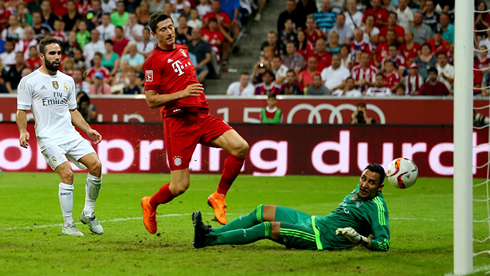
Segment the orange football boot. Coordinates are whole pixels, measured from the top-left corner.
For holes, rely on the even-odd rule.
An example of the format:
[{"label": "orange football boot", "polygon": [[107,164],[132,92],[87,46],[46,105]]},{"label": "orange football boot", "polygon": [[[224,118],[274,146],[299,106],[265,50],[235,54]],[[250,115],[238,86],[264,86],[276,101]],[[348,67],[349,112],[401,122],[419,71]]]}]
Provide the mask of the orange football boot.
[{"label": "orange football boot", "polygon": [[226,225],[227,221],[225,213],[226,212],[226,208],[228,208],[227,204],[225,202],[225,197],[222,195],[216,192],[215,192],[208,197],[208,205],[212,207],[213,208],[215,213],[215,217],[218,222],[223,225]]},{"label": "orange football boot", "polygon": [[143,221],[146,228],[151,234],[155,234],[157,231],[156,210],[156,209],[152,207],[150,203],[150,198],[152,198],[147,196],[143,198],[142,197],[141,204],[143,211]]}]

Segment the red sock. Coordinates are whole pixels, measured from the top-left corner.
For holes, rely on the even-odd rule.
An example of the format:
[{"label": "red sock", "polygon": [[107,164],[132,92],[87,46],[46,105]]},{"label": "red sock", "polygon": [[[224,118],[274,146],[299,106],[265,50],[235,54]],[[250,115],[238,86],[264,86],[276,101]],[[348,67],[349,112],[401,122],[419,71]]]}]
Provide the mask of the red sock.
[{"label": "red sock", "polygon": [[169,189],[169,187],[170,183],[168,183],[164,185],[151,197],[150,201],[150,205],[156,209],[158,205],[166,203],[171,201],[175,197]]},{"label": "red sock", "polygon": [[244,163],[245,157],[240,157],[229,154],[225,160],[224,165],[224,169],[218,187],[217,192],[225,196],[227,192],[238,175]]}]

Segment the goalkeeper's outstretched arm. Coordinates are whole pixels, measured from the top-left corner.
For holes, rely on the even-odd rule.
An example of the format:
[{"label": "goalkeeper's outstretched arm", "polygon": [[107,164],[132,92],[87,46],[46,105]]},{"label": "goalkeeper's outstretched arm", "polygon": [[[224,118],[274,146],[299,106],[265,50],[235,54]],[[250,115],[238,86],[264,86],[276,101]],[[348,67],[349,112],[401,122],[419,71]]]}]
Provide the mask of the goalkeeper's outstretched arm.
[{"label": "goalkeeper's outstretched arm", "polygon": [[357,245],[361,245],[365,247],[370,250],[386,252],[389,248],[389,239],[385,238],[372,240],[365,236],[361,235],[351,227],[347,227],[345,228],[339,228],[335,231],[337,235],[342,235],[348,239],[348,240]]}]

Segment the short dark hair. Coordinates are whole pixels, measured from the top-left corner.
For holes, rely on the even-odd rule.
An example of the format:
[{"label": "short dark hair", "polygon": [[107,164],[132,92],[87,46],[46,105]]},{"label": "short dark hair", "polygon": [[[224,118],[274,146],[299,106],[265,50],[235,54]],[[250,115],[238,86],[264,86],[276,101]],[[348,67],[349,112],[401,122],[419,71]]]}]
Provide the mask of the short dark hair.
[{"label": "short dark hair", "polygon": [[94,57],[97,56],[101,58],[103,57],[101,52],[96,52],[94,55]]},{"label": "short dark hair", "polygon": [[114,46],[114,42],[110,39],[108,39],[104,41],[104,44],[109,44],[113,46]]},{"label": "short dark hair", "polygon": [[383,73],[377,73],[375,77],[381,76],[383,79],[384,81],[384,77]]},{"label": "short dark hair", "polygon": [[208,23],[209,23],[213,22],[218,23],[218,22],[217,18],[213,17],[211,18],[209,18]]},{"label": "short dark hair", "polygon": [[428,43],[423,43],[421,46],[421,48],[425,46],[429,47],[429,48],[432,52],[432,46]]},{"label": "short dark hair", "polygon": [[47,37],[49,38],[45,38],[40,41],[39,48],[40,53],[41,53],[44,55],[46,55],[46,46],[52,44],[58,44],[62,49],[62,45],[60,41],[56,38],[52,37]]},{"label": "short dark hair", "polygon": [[171,16],[163,12],[154,12],[150,17],[148,24],[149,25],[152,32],[155,33],[156,33],[157,25],[158,23],[167,19],[170,19],[173,23]]},{"label": "short dark hair", "polygon": [[276,94],[274,93],[268,93],[267,96],[268,100],[270,98],[278,99],[276,97]]},{"label": "short dark hair", "polygon": [[273,72],[271,70],[267,70],[263,73],[263,77],[264,76],[268,74],[272,76],[273,78],[275,76]]},{"label": "short dark hair", "polygon": [[239,74],[242,75],[247,75],[247,76],[251,74],[247,73],[249,72],[243,71]]},{"label": "short dark hair", "polygon": [[428,69],[427,72],[429,73],[434,72],[437,76],[438,74],[438,70],[434,67],[432,67]]},{"label": "short dark hair", "polygon": [[289,73],[294,73],[292,74],[296,75],[296,72],[293,70],[291,69],[287,71],[287,75]]},{"label": "short dark hair", "polygon": [[386,175],[384,168],[380,165],[379,164],[371,163],[364,169],[366,170],[370,170],[371,172],[378,173],[379,175],[379,180],[380,180],[379,184],[382,184]]}]

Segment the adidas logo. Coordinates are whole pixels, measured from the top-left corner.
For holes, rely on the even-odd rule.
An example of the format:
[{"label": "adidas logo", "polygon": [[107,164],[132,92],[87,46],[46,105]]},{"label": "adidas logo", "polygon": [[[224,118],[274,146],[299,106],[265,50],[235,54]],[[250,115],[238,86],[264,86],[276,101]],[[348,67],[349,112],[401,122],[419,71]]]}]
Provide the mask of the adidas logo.
[{"label": "adidas logo", "polygon": [[44,85],[43,85],[40,90],[44,90],[47,89]]},{"label": "adidas logo", "polygon": [[168,59],[168,63],[170,63],[174,61],[172,59]]}]

